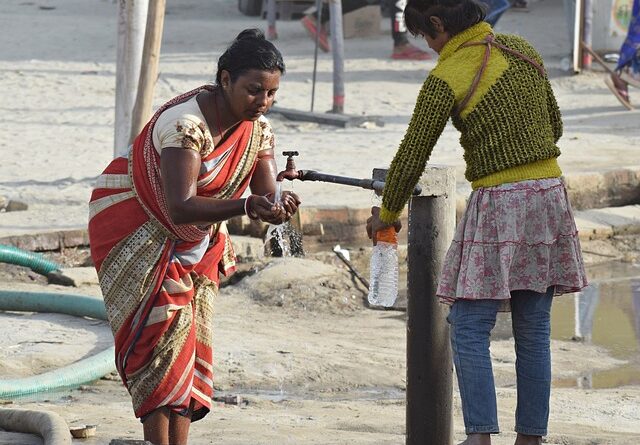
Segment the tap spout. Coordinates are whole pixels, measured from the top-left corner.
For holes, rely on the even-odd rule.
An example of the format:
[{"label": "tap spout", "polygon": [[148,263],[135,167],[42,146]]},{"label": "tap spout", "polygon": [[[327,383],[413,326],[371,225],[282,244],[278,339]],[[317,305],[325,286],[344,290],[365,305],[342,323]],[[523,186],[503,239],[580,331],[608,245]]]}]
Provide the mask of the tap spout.
[{"label": "tap spout", "polygon": [[280,182],[286,179],[290,180],[299,179],[301,172],[296,169],[295,162],[293,158],[299,154],[297,151],[286,151],[282,154],[287,157],[287,161],[286,165],[285,170],[279,172],[276,178],[276,182]]}]

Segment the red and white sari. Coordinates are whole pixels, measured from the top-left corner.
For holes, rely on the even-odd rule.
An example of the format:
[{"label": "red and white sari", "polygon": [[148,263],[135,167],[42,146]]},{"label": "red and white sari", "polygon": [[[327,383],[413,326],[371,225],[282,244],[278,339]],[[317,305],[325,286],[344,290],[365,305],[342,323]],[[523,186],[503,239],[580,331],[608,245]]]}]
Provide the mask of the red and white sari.
[{"label": "red and white sari", "polygon": [[[122,157],[113,160],[97,181],[90,203],[89,233],[92,257],[98,273],[110,324],[114,333],[117,369],[131,395],[136,416],[143,417],[162,406],[182,414],[186,413],[192,400],[194,405],[193,421],[201,418],[209,411],[213,392],[212,335],[213,300],[218,290],[218,272],[227,274],[235,270],[235,259],[224,223],[205,227],[173,224],[169,216],[160,176],[160,157],[153,145],[153,126],[163,111],[192,97],[207,86],[180,95],[161,107],[134,142],[128,158]],[[210,153],[203,157],[197,184],[197,195],[225,199],[238,199],[248,185],[255,167],[261,140],[261,124],[247,121],[241,123],[231,135]]]}]

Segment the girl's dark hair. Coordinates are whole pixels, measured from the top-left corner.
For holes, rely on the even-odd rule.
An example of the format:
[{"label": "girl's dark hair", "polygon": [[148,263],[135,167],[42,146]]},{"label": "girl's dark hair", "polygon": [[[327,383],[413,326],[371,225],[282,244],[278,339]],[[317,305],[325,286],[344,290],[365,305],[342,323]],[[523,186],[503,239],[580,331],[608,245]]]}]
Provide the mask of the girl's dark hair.
[{"label": "girl's dark hair", "polygon": [[484,20],[486,13],[486,4],[473,0],[408,0],[404,13],[406,26],[410,33],[415,36],[424,34],[428,35],[432,38],[436,38],[436,31],[429,18],[433,16],[439,17],[443,24],[446,32],[453,36],[478,23]]},{"label": "girl's dark hair", "polygon": [[285,71],[285,65],[281,54],[277,48],[269,41],[265,37],[262,31],[258,29],[246,29],[239,33],[239,34],[218,60],[218,64],[216,76],[216,83],[220,85],[222,69],[228,71],[233,83],[240,76],[250,70],[254,69],[258,70],[271,71],[279,70],[283,75]]}]

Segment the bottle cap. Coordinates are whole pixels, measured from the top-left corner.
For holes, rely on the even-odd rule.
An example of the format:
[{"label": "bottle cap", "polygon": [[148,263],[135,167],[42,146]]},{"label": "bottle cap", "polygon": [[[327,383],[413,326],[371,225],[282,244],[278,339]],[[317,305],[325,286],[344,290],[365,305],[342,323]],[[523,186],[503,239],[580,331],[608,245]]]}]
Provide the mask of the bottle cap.
[{"label": "bottle cap", "polygon": [[391,244],[397,244],[397,234],[393,226],[390,226],[377,232],[376,235],[377,242],[385,242]]}]

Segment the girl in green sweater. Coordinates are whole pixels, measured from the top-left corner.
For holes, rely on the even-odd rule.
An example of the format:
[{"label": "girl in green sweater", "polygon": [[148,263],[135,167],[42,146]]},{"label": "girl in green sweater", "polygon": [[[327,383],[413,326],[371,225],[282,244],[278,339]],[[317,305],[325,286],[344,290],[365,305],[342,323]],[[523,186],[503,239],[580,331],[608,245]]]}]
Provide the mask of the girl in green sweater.
[{"label": "girl in green sweater", "polygon": [[553,296],[580,290],[587,284],[576,227],[557,160],[560,153],[557,143],[562,134],[562,119],[540,56],[528,42],[518,36],[496,34],[484,20],[485,8],[474,0],[409,0],[405,12],[406,25],[412,34],[423,36],[431,48],[440,54],[437,66],[432,70],[421,88],[410,123],[389,170],[381,209],[373,208],[367,229],[370,236],[396,222],[423,172],[428,159],[449,118],[460,132],[466,167],[465,177],[471,182],[473,190],[445,260],[437,293],[441,301],[450,305],[451,341],[467,436],[464,445],[490,445],[492,433],[499,433],[495,389],[489,351],[489,339],[498,311],[511,311],[515,343],[518,402],[515,421],[516,445],[539,444],[547,431],[551,379],[550,360],[550,309]]}]

